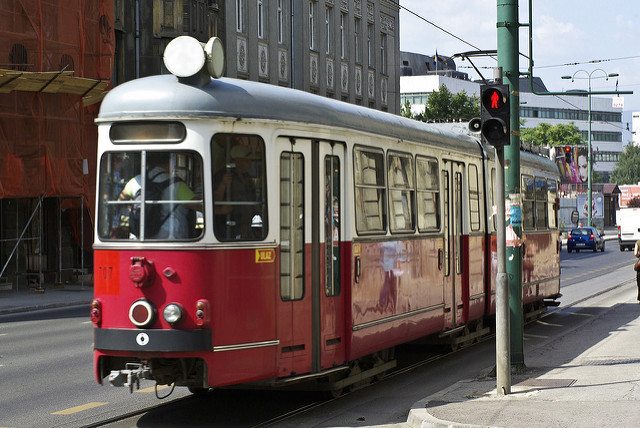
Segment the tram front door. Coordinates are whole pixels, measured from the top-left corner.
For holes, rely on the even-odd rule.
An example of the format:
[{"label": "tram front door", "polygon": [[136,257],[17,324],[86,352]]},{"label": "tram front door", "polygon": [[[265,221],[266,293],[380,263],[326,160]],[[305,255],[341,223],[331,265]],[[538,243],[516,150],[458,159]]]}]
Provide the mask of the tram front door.
[{"label": "tram front door", "polygon": [[344,326],[344,274],[343,250],[344,162],[344,143],[301,138],[278,138],[277,143],[279,158],[279,237],[280,285],[277,300],[277,326],[279,345],[278,376],[283,377],[320,371],[342,363],[345,359]]}]

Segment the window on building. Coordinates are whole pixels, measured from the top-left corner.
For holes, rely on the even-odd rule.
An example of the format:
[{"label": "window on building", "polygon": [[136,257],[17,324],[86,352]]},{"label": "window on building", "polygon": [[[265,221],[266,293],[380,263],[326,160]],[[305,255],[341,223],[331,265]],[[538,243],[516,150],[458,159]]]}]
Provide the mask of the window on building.
[{"label": "window on building", "polygon": [[264,19],[264,7],[263,0],[257,0],[257,35],[259,39],[263,39],[264,37],[264,28],[265,24]]},{"label": "window on building", "polygon": [[340,16],[340,57],[343,59],[347,58],[346,57],[346,48],[345,44],[346,32],[346,20],[347,18],[345,13],[341,13]]},{"label": "window on building", "polygon": [[333,35],[332,26],[332,15],[333,11],[331,7],[326,7],[325,10],[325,51],[327,55],[331,54],[332,50],[331,49],[331,39]]},{"label": "window on building", "polygon": [[384,32],[381,35],[381,43],[380,47],[381,59],[381,73],[386,74],[388,73],[387,66],[387,36]]},{"label": "window on building", "polygon": [[361,28],[361,19],[355,17],[354,22],[354,38],[355,48],[354,46],[355,62],[360,63],[362,62],[361,43],[361,34],[360,36]]},{"label": "window on building", "polygon": [[375,52],[373,51],[374,47],[374,24],[367,24],[367,48],[368,62],[368,66],[373,68],[375,65]]},{"label": "window on building", "polygon": [[283,4],[283,0],[278,0],[277,7],[277,14],[278,36],[278,44],[282,44],[284,40],[284,17]]},{"label": "window on building", "polygon": [[240,33],[244,33],[244,26],[245,4],[245,0],[236,0],[236,31]]},{"label": "window on building", "polygon": [[310,49],[315,50],[317,47],[317,22],[316,24],[317,16],[317,2],[313,0],[309,2],[309,26],[308,30],[309,32],[309,45]]}]

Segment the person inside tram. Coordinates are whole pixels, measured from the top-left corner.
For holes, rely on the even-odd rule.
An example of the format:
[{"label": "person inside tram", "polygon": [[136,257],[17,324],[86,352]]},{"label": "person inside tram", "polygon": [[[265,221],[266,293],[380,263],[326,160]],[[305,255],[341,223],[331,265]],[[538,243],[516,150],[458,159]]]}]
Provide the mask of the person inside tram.
[{"label": "person inside tram", "polygon": [[[257,195],[254,181],[249,173],[254,156],[250,147],[242,144],[235,144],[230,151],[231,163],[227,164],[226,168],[214,175],[214,199],[216,203],[214,207],[215,217],[215,232],[218,239],[225,240],[256,239],[255,234],[252,230],[252,221],[256,213],[256,205],[251,203],[257,201]],[[232,202],[227,204],[224,202]]]},{"label": "person inside tram", "polygon": [[[190,237],[194,224],[195,217],[191,211],[197,208],[197,204],[169,203],[163,204],[146,204],[145,209],[145,239],[186,239]],[[147,158],[145,201],[188,201],[197,198],[194,193],[183,180],[170,174],[171,158],[171,153],[148,153]],[[142,187],[141,175],[139,174],[128,180],[117,200],[139,200]],[[139,203],[132,208],[129,218],[130,226],[130,232],[135,237],[139,236]]]}]

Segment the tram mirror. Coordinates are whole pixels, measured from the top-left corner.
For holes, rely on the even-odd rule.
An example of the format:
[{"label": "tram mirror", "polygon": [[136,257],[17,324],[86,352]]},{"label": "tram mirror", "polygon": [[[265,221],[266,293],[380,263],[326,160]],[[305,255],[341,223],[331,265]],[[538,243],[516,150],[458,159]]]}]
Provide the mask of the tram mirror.
[{"label": "tram mirror", "polygon": [[579,213],[577,210],[573,210],[571,214],[571,221],[573,224],[577,224],[579,220]]}]

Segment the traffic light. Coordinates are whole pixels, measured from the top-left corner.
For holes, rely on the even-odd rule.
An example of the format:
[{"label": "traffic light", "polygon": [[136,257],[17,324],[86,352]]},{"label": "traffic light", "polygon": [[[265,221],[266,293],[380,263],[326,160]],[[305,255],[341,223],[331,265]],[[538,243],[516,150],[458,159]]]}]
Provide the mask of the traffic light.
[{"label": "traffic light", "polygon": [[565,160],[567,164],[571,163],[572,151],[572,150],[571,146],[564,146],[564,152]]},{"label": "traffic light", "polygon": [[510,113],[509,86],[501,84],[493,84],[491,85],[481,85],[481,132],[482,136],[487,143],[494,146],[501,146],[510,145]]}]

